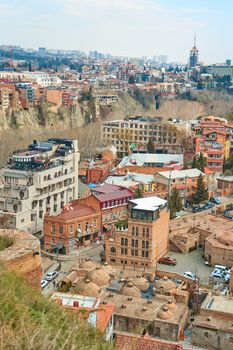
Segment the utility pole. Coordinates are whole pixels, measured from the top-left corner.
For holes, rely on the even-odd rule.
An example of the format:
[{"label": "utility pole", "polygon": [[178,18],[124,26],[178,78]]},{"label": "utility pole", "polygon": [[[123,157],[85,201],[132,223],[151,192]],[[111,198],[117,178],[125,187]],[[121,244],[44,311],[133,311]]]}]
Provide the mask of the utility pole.
[{"label": "utility pole", "polygon": [[170,189],[171,175],[171,170],[169,173],[168,186],[168,203],[170,199]]}]

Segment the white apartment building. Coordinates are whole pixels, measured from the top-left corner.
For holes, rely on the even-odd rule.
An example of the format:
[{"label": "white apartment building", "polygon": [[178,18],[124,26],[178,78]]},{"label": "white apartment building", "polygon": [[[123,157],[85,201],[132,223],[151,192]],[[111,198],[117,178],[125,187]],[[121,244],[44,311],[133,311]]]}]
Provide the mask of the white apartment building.
[{"label": "white apartment building", "polygon": [[18,150],[14,152],[6,166],[0,171],[3,180],[0,186],[0,216],[9,216],[9,227],[25,230],[33,234],[42,231],[43,225],[43,220],[45,213],[50,213],[53,215],[59,214],[64,206],[78,197],[78,164],[79,160],[78,141],[65,139],[50,139],[46,142],[41,142],[35,141],[25,150]]},{"label": "white apartment building", "polygon": [[161,122],[161,118],[143,117],[136,117],[127,119],[103,122],[101,129],[101,140],[104,145],[112,144],[116,147],[119,155],[123,156],[127,155],[130,150],[146,147],[150,139],[154,142],[154,145],[166,145],[172,147],[177,144],[177,131],[175,126],[170,124]]},{"label": "white apartment building", "polygon": [[62,81],[58,76],[52,75],[47,74],[49,73],[43,72],[16,72],[0,71],[0,78],[6,78],[17,81],[27,81],[36,83],[41,86],[43,87],[56,86],[60,86],[62,82]]}]

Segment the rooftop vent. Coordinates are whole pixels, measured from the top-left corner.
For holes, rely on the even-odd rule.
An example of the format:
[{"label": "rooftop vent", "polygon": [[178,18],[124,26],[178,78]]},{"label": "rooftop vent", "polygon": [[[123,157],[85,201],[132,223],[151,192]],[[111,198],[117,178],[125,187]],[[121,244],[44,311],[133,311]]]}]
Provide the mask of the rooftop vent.
[{"label": "rooftop vent", "polygon": [[126,305],[124,304],[122,304],[121,307],[122,309],[126,309]]},{"label": "rooftop vent", "polygon": [[147,311],[147,308],[145,307],[143,307],[142,311],[145,312]]},{"label": "rooftop vent", "polygon": [[111,293],[109,293],[108,296],[109,298],[113,298],[113,294]]},{"label": "rooftop vent", "polygon": [[87,284],[91,282],[89,281],[91,280],[87,279],[85,281]]},{"label": "rooftop vent", "polygon": [[102,304],[105,305],[107,304],[107,301],[102,301]]},{"label": "rooftop vent", "polygon": [[152,300],[148,299],[147,302],[148,304],[152,304]]},{"label": "rooftop vent", "polygon": [[128,301],[132,301],[134,299],[132,297],[128,297],[127,299]]}]

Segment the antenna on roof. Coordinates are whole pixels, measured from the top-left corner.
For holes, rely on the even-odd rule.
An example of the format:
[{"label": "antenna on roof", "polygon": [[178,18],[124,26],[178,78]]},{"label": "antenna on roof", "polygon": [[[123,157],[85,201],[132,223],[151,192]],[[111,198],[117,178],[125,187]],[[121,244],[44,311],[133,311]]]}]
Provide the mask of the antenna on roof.
[{"label": "antenna on roof", "polygon": [[194,47],[196,47],[196,33],[195,31],[194,38]]}]

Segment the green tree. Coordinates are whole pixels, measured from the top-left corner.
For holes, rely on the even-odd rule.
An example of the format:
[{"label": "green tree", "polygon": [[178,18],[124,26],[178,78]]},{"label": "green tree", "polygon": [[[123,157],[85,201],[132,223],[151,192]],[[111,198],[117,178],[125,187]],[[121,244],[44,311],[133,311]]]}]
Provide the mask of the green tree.
[{"label": "green tree", "polygon": [[140,186],[139,186],[135,189],[134,190],[134,198],[142,198],[143,196],[143,188]]},{"label": "green tree", "polygon": [[192,161],[192,168],[196,168],[203,172],[204,172],[204,169],[206,165],[206,158],[204,157],[202,152],[198,155],[194,156],[193,160]]},{"label": "green tree", "polygon": [[178,213],[182,208],[182,199],[179,192],[177,188],[176,187],[172,189],[171,194],[170,196],[168,205],[170,210],[170,217],[171,219],[175,217],[177,211]]},{"label": "green tree", "polygon": [[202,174],[200,174],[197,181],[197,186],[195,192],[194,192],[192,197],[192,201],[194,204],[198,204],[198,205],[202,202],[208,199],[209,197],[208,190],[204,182],[204,180]]},{"label": "green tree", "polygon": [[151,138],[150,138],[147,145],[147,152],[150,153],[154,153],[155,151],[154,143]]},{"label": "green tree", "polygon": [[134,76],[132,74],[129,78],[128,83],[130,84],[134,84],[135,82]]}]

